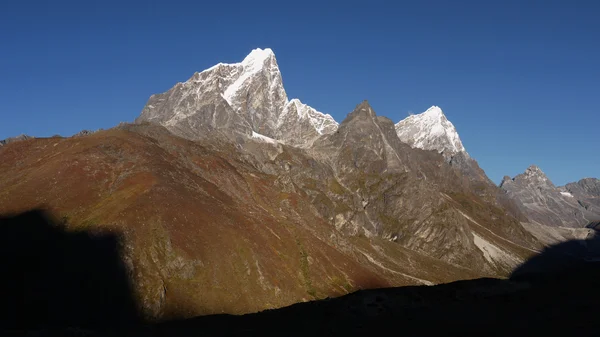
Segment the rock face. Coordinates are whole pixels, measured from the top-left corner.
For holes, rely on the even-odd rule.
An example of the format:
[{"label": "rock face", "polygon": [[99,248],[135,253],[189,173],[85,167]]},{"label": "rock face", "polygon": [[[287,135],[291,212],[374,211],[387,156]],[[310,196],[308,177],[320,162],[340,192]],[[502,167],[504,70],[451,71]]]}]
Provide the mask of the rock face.
[{"label": "rock face", "polygon": [[600,218],[599,213],[595,213],[594,203],[590,204],[587,208],[579,202],[579,198],[589,198],[592,202],[597,202],[597,197],[594,196],[596,184],[592,181],[587,181],[580,183],[567,184],[576,194],[571,193],[568,188],[558,188],[553,184],[539,167],[532,165],[524,173],[512,178],[505,176],[500,186],[510,198],[515,200],[530,220],[549,226],[578,227],[583,227],[592,221]]},{"label": "rock face", "polygon": [[[518,258],[507,252],[535,245],[533,238],[522,229],[516,219],[507,213],[505,209],[477,195],[469,187],[471,183],[444,161],[443,157],[433,152],[414,149],[400,141],[396,134],[393,122],[385,117],[377,116],[366,100],[357,106],[340,125],[336,132],[318,139],[311,150],[312,155],[332,167],[336,181],[348,199],[346,211],[326,216],[335,218],[333,223],[338,230],[355,235],[377,236],[389,239],[407,248],[459,265],[463,265],[465,256],[471,256],[470,263],[484,265],[488,262],[500,269],[513,265]],[[485,228],[495,222],[494,228],[502,231],[502,236],[509,241],[489,243],[491,238]],[[472,207],[475,200],[486,207]],[[488,248],[495,250],[497,254],[488,254]]]},{"label": "rock face", "polygon": [[[568,197],[569,192],[578,202],[581,206],[592,213],[600,215],[600,180],[595,178],[585,178],[576,182],[565,185],[562,189],[564,189],[563,195]],[[598,216],[596,220],[600,220],[600,216]]]},{"label": "rock face", "polygon": [[283,86],[281,74],[274,54],[271,49],[254,49],[241,63],[231,64],[220,63],[199,73],[195,73],[188,81],[178,84],[167,92],[151,96],[136,122],[151,122],[160,124],[176,134],[191,139],[200,139],[212,131],[218,130],[223,132],[251,136],[252,132],[298,146],[308,146],[319,136],[336,130],[337,124],[331,116],[319,112],[295,99],[289,101]]}]

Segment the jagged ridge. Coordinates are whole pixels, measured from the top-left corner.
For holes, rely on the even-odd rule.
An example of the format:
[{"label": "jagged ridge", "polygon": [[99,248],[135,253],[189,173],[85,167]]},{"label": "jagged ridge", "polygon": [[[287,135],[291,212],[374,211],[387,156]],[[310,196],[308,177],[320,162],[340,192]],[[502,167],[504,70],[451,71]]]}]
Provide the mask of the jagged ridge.
[{"label": "jagged ridge", "polygon": [[288,100],[282,81],[281,74],[273,50],[268,49],[254,49],[241,63],[229,64],[220,63],[193,76],[186,82],[180,83],[165,93],[151,96],[136,122],[143,122],[147,121],[157,123],[182,136],[193,139],[201,138],[213,129],[251,136],[253,132],[291,145],[302,146],[310,145],[317,138],[323,134],[334,132],[337,128],[337,122],[329,115],[321,113],[296,99]]}]

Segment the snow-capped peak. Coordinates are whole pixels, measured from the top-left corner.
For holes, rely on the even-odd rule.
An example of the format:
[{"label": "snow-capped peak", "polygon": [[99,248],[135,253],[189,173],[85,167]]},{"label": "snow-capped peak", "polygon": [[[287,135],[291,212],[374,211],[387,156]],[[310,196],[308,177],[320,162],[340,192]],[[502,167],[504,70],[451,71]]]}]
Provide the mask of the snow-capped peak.
[{"label": "snow-capped peak", "polygon": [[437,106],[432,106],[426,110],[423,114],[427,114],[427,116],[435,117],[439,117],[443,116],[445,117],[441,108]]},{"label": "snow-capped peak", "polygon": [[321,113],[297,100],[289,101],[283,85],[281,74],[273,51],[269,48],[261,49],[253,49],[240,63],[220,63],[194,75],[188,81],[178,84],[166,93],[153,95],[136,121],[140,122],[149,121],[163,125],[188,137],[199,138],[205,129],[230,129],[248,136],[254,133],[275,139],[290,145],[307,146],[321,135],[337,131],[337,122],[329,115]]},{"label": "snow-capped peak", "polygon": [[460,152],[467,153],[454,126],[446,117],[440,107],[436,106],[432,106],[423,113],[410,116],[396,124],[396,132],[401,140],[413,147],[428,150],[434,150],[439,152],[448,158]]},{"label": "snow-capped peak", "polygon": [[268,48],[264,49],[265,50],[258,48],[251,51],[251,53],[240,63],[236,65],[241,69],[236,73],[237,77],[227,88],[223,93],[223,97],[233,106],[234,98],[244,89],[244,85],[248,80],[268,67],[268,76],[270,81],[274,84],[285,94],[281,80],[281,76],[272,50]]},{"label": "snow-capped peak", "polygon": [[266,60],[275,56],[273,52],[270,48],[262,49],[258,48],[251,51],[244,59],[241,63],[244,67],[250,68],[256,71],[260,70],[263,66]]}]

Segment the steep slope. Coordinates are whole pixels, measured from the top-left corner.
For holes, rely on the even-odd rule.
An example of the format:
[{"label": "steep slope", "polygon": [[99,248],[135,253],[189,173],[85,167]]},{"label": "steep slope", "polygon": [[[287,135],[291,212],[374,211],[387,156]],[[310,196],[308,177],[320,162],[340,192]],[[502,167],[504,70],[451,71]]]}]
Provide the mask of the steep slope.
[{"label": "steep slope", "polygon": [[396,135],[393,123],[387,118],[377,116],[366,101],[357,106],[340,125],[335,133],[318,139],[311,150],[312,154],[332,167],[341,193],[349,200],[345,212],[338,212],[333,222],[336,227],[345,232],[386,238],[405,247],[458,265],[475,267],[484,270],[506,270],[515,266],[519,260],[531,253],[529,248],[536,245],[535,241],[506,210],[491,203],[473,193],[469,187],[469,180],[445,163],[443,157],[433,152],[414,149],[400,141]]},{"label": "steep slope", "polygon": [[506,197],[489,178],[474,159],[468,154],[462,143],[455,127],[447,118],[440,107],[433,106],[421,114],[412,115],[394,125],[399,139],[414,148],[439,152],[450,165],[460,171],[462,175],[468,179],[469,188],[481,197],[498,207],[506,209],[509,215],[523,221],[527,220],[525,216],[519,209],[515,202]]},{"label": "steep slope", "polygon": [[[556,227],[583,227],[591,221],[598,219],[600,216],[592,211],[594,210],[587,209],[580,204],[573,194],[555,186],[538,166],[532,165],[524,173],[512,178],[505,176],[499,187],[504,190],[510,198],[514,199],[529,219],[544,225]],[[570,185],[572,189],[577,193],[581,193],[586,189],[579,189],[580,185]]]},{"label": "steep slope", "polygon": [[191,139],[198,139],[217,129],[230,134],[243,134],[250,137],[252,132],[299,146],[309,145],[320,134],[334,132],[338,125],[332,117],[319,112],[303,104],[297,99],[289,101],[283,86],[281,74],[274,54],[271,49],[254,49],[241,63],[229,64],[220,63],[199,73],[195,73],[188,81],[178,84],[167,92],[151,96],[136,122],[150,122],[162,125],[176,134]]},{"label": "steep slope", "polygon": [[[80,230],[118,233],[124,237],[124,257],[140,307],[148,317],[191,316],[214,313],[247,313],[313,299],[340,295],[358,289],[415,284],[430,284],[497,273],[458,267],[408,249],[381,237],[348,236],[338,231],[321,215],[311,192],[290,181],[286,168],[300,161],[295,169],[329,177],[328,167],[305,155],[303,151],[274,142],[248,140],[239,147],[223,138],[194,142],[174,136],[163,127],[149,124],[135,124],[97,132],[84,137],[35,139],[12,143],[0,148],[0,214],[12,214],[44,207],[72,231]],[[272,174],[264,173],[269,169],[275,170]]]}]

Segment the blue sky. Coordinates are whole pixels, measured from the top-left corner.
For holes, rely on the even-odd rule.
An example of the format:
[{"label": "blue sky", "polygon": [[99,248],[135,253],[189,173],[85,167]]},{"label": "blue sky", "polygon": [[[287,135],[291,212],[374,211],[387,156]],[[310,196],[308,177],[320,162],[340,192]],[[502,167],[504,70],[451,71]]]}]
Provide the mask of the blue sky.
[{"label": "blue sky", "polygon": [[362,99],[368,99],[377,112],[397,122],[410,112],[419,113],[434,105],[440,106],[457,128],[466,148],[493,180],[499,182],[504,175],[515,176],[531,164],[538,164],[557,185],[589,176],[600,177],[600,112],[597,106],[600,99],[600,1],[289,1],[26,1],[0,1],[0,139],[24,133],[36,136],[71,135],[83,129],[109,128],[123,121],[133,121],[151,94],[166,91],[176,83],[219,62],[239,62],[255,47],[274,49],[288,94],[341,121]]}]

